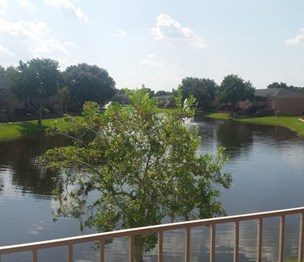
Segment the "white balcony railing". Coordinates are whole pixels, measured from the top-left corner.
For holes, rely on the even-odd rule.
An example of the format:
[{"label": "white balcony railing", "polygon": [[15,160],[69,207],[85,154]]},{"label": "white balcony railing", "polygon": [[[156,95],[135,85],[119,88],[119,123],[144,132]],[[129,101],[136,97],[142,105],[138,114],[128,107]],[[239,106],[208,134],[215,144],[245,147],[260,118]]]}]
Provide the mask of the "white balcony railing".
[{"label": "white balcony railing", "polygon": [[278,262],[284,262],[285,228],[285,222],[286,216],[299,214],[299,236],[298,261],[303,262],[304,244],[304,228],[303,224],[304,212],[304,207],[280,210],[232,216],[223,217],[199,220],[159,225],[101,233],[52,240],[0,247],[0,262],[1,260],[1,255],[11,253],[24,252],[28,251],[32,253],[32,262],[38,262],[38,251],[42,249],[46,249],[65,246],[67,247],[67,262],[73,262],[73,246],[80,243],[95,242],[99,242],[99,261],[105,261],[105,253],[104,244],[107,239],[113,239],[122,237],[126,237],[130,238],[130,244],[129,261],[135,262],[135,236],[143,234],[158,233],[158,261],[163,262],[163,232],[179,229],[185,229],[185,262],[191,261],[190,248],[191,228],[195,227],[208,226],[210,229],[210,262],[216,261],[215,256],[215,248],[216,226],[219,224],[234,223],[234,236],[230,237],[234,239],[234,254],[233,258],[234,262],[239,261],[239,222],[253,220],[257,221],[257,249],[256,261],[262,261],[262,249],[263,227],[263,221],[265,218],[276,217],[280,217],[279,238],[279,247]]}]

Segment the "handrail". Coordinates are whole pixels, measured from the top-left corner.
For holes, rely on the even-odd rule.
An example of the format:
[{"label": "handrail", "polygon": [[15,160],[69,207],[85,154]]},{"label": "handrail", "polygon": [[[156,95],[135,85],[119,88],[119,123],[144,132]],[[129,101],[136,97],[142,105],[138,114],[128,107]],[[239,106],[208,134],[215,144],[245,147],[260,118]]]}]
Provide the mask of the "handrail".
[{"label": "handrail", "polygon": [[[63,246],[68,246],[68,261],[72,261],[73,245],[88,242],[94,242],[96,241],[100,243],[100,261],[104,261],[104,241],[108,239],[113,239],[123,237],[129,237],[134,240],[135,235],[154,233],[158,233],[159,237],[159,252],[162,252],[163,248],[163,232],[180,229],[185,229],[186,233],[185,261],[190,261],[190,236],[192,227],[209,226],[211,230],[210,235],[210,262],[215,261],[215,235],[216,225],[230,223],[234,223],[234,241],[235,245],[234,250],[234,261],[238,261],[239,246],[239,221],[257,220],[258,224],[257,231],[258,236],[257,241],[257,261],[261,261],[262,253],[262,243],[263,219],[273,217],[280,217],[280,233],[279,256],[279,261],[284,261],[285,225],[285,217],[289,215],[300,214],[299,240],[298,257],[298,261],[303,261],[304,237],[304,227],[303,223],[304,213],[304,207],[297,207],[299,208],[294,208],[271,211],[246,214],[197,220],[157,225],[107,232],[57,239],[14,245],[4,246],[0,247],[0,261],[1,259],[1,254],[7,254],[28,251],[32,252],[33,262],[38,261],[38,257],[37,252],[41,249]],[[134,261],[134,257],[130,257],[130,261]],[[162,262],[162,258],[158,259]],[[131,250],[134,248],[131,245]],[[159,257],[163,256],[160,253]]]}]

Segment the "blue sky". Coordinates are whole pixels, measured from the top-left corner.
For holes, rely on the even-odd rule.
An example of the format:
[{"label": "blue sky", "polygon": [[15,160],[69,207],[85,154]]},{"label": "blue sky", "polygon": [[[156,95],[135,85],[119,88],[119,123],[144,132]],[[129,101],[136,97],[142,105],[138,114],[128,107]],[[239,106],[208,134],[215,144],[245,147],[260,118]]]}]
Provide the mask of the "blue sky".
[{"label": "blue sky", "polygon": [[57,59],[62,70],[68,66],[84,62],[97,65],[107,70],[116,82],[116,88],[138,88],[143,84],[154,90],[170,90],[177,87],[183,78],[188,77],[210,78],[220,84],[225,75],[237,74],[245,80],[249,80],[257,88],[265,88],[272,82],[285,82],[290,85],[304,87],[304,0],[257,0],[253,1],[243,0],[152,0],[31,0],[0,0],[0,64],[4,67],[18,65],[19,60],[26,61],[36,57]]}]

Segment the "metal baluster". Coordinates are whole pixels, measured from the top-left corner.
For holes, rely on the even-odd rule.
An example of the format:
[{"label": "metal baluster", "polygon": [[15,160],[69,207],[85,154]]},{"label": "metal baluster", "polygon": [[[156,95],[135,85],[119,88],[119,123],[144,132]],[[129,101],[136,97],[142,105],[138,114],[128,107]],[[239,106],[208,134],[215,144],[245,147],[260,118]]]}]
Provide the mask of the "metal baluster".
[{"label": "metal baluster", "polygon": [[130,236],[130,256],[129,261],[131,262],[135,262],[135,236],[131,235],[133,236]]},{"label": "metal baluster", "polygon": [[217,225],[213,224],[211,225],[210,226],[210,262],[215,262],[215,240],[216,226]]},{"label": "metal baluster", "polygon": [[239,260],[239,221],[236,221],[234,225],[234,262],[238,262]]},{"label": "metal baluster", "polygon": [[186,228],[185,235],[185,262],[190,262],[190,246],[191,244],[190,239],[191,229],[188,225]]},{"label": "metal baluster", "polygon": [[279,262],[283,262],[284,260],[284,252],[285,236],[285,215],[281,215],[280,220],[280,231],[279,248]]},{"label": "metal baluster", "polygon": [[163,262],[163,233],[161,230],[158,234],[158,262]]},{"label": "metal baluster", "polygon": [[298,261],[301,262],[303,261],[303,254],[304,250],[303,252],[304,246],[304,213],[302,213],[300,214],[300,218],[299,235],[299,244],[298,257]]},{"label": "metal baluster", "polygon": [[99,259],[100,257],[99,261],[101,262],[104,262],[105,260],[105,253],[104,248],[105,240],[103,239],[99,241]]},{"label": "metal baluster", "polygon": [[258,224],[257,239],[257,262],[261,262],[262,260],[262,248],[263,226],[263,218],[259,218],[258,220]]},{"label": "metal baluster", "polygon": [[33,249],[32,252],[32,260],[33,262],[37,262],[38,260],[38,258],[37,249]]},{"label": "metal baluster", "polygon": [[73,244],[69,244],[68,247],[68,254],[67,261],[69,262],[73,262]]}]

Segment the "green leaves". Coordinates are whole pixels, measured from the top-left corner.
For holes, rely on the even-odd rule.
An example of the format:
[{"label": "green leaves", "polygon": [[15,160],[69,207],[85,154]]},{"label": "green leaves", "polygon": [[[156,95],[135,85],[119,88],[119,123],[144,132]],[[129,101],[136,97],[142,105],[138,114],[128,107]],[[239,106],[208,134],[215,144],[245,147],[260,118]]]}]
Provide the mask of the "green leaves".
[{"label": "green leaves", "polygon": [[221,102],[225,102],[234,104],[241,101],[245,101],[247,99],[251,100],[254,96],[254,88],[250,82],[248,81],[246,82],[241,78],[236,75],[231,74],[233,75],[227,75],[223,80],[220,86],[219,91],[219,97]]},{"label": "green leaves", "polygon": [[94,101],[102,105],[106,103],[115,93],[115,82],[105,69],[99,67],[95,65],[89,65],[85,63],[81,63],[81,64],[69,66],[62,74],[63,80],[63,84],[68,87],[70,98],[70,102],[73,102],[74,109],[78,109],[80,111],[82,107],[86,101]]},{"label": "green leaves", "polygon": [[[221,185],[227,188],[231,185],[231,179],[229,175],[220,173],[225,160],[222,149],[215,155],[205,155],[197,156],[196,150],[199,143],[199,137],[197,132],[191,133],[184,124],[184,118],[192,115],[193,97],[182,103],[180,89],[177,98],[177,108],[170,114],[158,113],[156,100],[150,98],[145,88],[134,91],[127,91],[132,106],[123,107],[119,105],[110,105],[103,114],[95,102],[85,103],[82,117],[75,117],[67,116],[65,120],[67,124],[63,127],[59,125],[52,129],[53,134],[57,132],[72,138],[72,145],[60,148],[51,149],[43,157],[43,164],[66,171],[60,176],[65,189],[60,194],[65,195],[65,199],[72,199],[73,205],[66,205],[69,201],[61,201],[62,207],[59,211],[59,216],[64,209],[66,215],[70,210],[70,215],[89,213],[86,225],[105,231],[121,228],[127,228],[151,225],[161,223],[165,217],[170,217],[172,221],[176,219],[193,219],[213,216],[223,213],[223,208],[217,199],[220,194],[217,188]],[[147,250],[151,248],[156,244],[153,235],[149,237],[139,237],[137,241],[139,248]],[[87,195],[94,190],[94,200],[87,201]]]},{"label": "green leaves", "polygon": [[36,58],[31,60],[26,63],[20,62],[18,68],[14,70],[10,74],[11,88],[14,94],[19,100],[24,101],[31,110],[38,114],[39,118],[38,120],[38,124],[41,125],[42,112],[45,106],[48,102],[51,97],[57,93],[59,76],[58,62],[50,59],[40,59]]}]

